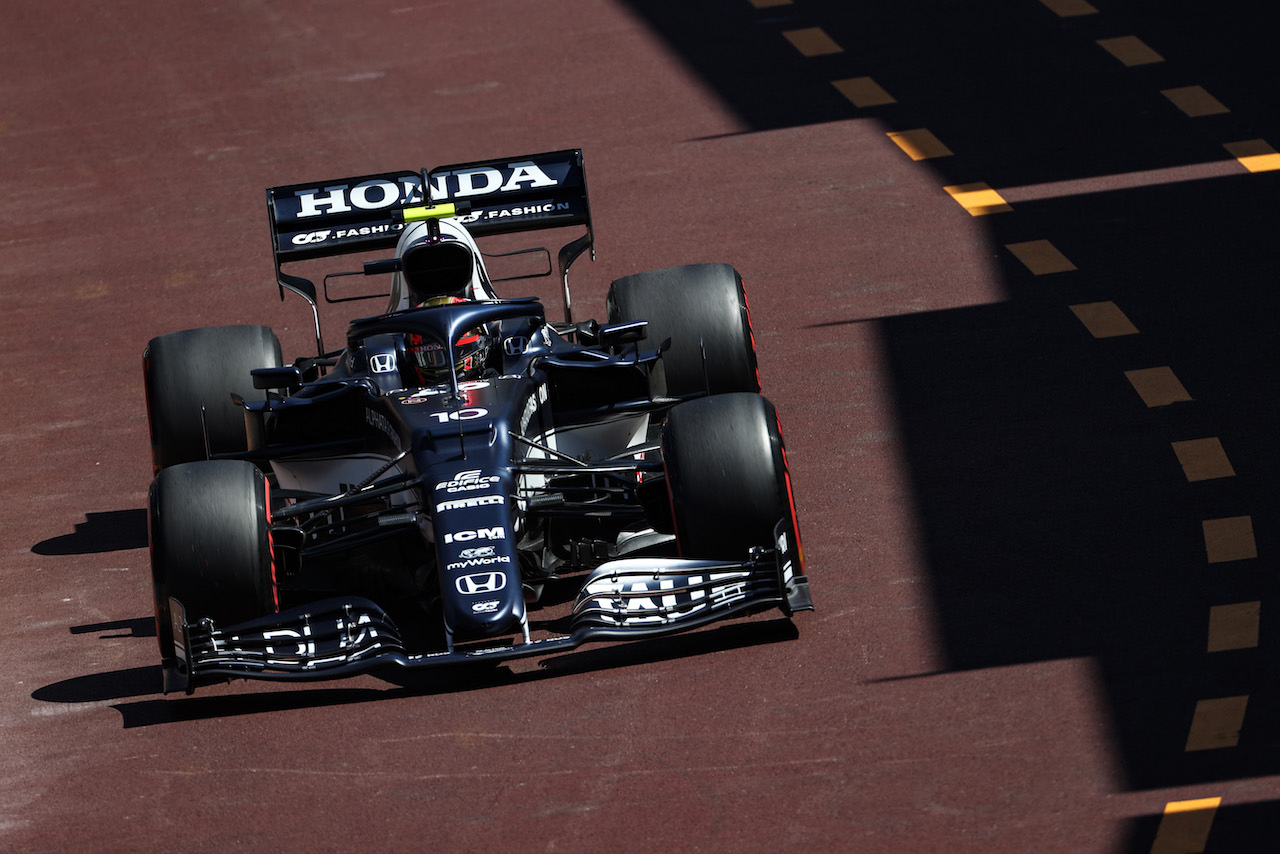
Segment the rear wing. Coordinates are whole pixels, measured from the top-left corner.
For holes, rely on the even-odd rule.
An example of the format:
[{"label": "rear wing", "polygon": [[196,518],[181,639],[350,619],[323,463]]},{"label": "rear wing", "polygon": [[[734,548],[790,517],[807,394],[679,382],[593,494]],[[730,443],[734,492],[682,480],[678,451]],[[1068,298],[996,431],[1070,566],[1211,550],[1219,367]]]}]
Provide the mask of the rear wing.
[{"label": "rear wing", "polygon": [[[567,324],[572,322],[567,277],[568,266],[594,243],[582,152],[579,148],[523,156],[458,164],[417,172],[394,172],[270,188],[266,192],[276,274],[282,300],[287,289],[305,298],[312,308],[319,355],[324,355],[315,285],[305,278],[283,272],[283,263],[395,247],[406,221],[454,216],[476,237],[529,230],[584,225],[587,233],[563,246],[558,257]],[[423,185],[429,187],[429,199],[424,198]]]},{"label": "rear wing", "polygon": [[[587,227],[588,239],[574,256],[590,245],[591,221],[581,149],[572,149],[511,158],[490,160],[440,167],[427,172],[394,172],[271,188],[265,191],[277,271],[283,263],[395,246],[404,225],[402,210],[417,205],[452,202],[469,203],[470,211],[457,218],[475,236],[582,224]],[[297,291],[298,277],[279,275],[281,287]],[[430,187],[430,200],[423,199],[423,180]],[[315,300],[312,286],[309,298]]]}]

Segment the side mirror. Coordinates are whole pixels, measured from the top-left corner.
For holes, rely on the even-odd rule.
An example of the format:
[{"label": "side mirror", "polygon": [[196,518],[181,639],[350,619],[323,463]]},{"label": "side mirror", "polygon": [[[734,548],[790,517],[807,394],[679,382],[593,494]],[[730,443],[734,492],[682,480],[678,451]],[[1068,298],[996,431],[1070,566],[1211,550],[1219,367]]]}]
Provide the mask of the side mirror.
[{"label": "side mirror", "polygon": [[302,371],[299,367],[291,365],[282,367],[253,369],[251,373],[254,388],[262,390],[283,390],[291,392],[301,387],[302,383]]},{"label": "side mirror", "polygon": [[615,347],[647,339],[647,320],[638,320],[629,322],[602,326],[598,329],[597,336],[599,343],[605,347]]},{"label": "side mirror", "polygon": [[387,273],[393,273],[402,270],[402,260],[398,258],[373,260],[364,262],[362,271],[364,275],[377,275]]}]

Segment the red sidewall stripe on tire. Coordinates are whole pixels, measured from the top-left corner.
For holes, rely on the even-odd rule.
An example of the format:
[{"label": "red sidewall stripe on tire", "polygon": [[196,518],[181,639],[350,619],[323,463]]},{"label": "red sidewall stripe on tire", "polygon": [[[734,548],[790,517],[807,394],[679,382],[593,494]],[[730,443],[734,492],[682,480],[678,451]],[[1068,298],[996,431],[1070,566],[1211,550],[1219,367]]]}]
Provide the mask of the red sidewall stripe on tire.
[{"label": "red sidewall stripe on tire", "polygon": [[779,437],[779,447],[781,451],[786,495],[790,516],[792,532],[795,539],[795,550],[797,558],[796,575],[804,575],[804,554],[798,525],[798,521],[787,457],[780,421],[775,410],[775,422]]},{"label": "red sidewall stripe on tire", "polygon": [[741,289],[743,300],[743,306],[746,322],[756,380],[757,391],[761,388],[760,374],[753,327],[751,320],[751,316],[749,304],[744,281],[739,276],[739,285]]},{"label": "red sidewall stripe on tire", "polygon": [[270,569],[270,578],[273,613],[278,613],[280,609],[273,536],[271,529],[271,508],[269,480],[264,477],[263,481],[269,557]]}]

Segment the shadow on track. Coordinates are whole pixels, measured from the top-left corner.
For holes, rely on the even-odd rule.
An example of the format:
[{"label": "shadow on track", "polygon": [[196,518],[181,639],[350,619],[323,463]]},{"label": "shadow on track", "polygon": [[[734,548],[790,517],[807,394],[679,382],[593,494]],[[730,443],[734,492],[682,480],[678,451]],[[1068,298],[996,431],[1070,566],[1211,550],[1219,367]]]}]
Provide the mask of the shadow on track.
[{"label": "shadow on track", "polygon": [[[1127,786],[1149,789],[1280,774],[1280,729],[1274,623],[1264,615],[1257,647],[1207,652],[1210,608],[1254,601],[1271,614],[1280,582],[1261,562],[1280,549],[1280,412],[1273,392],[1280,345],[1273,328],[1280,311],[1275,240],[1280,172],[1249,175],[1235,165],[1223,145],[1262,137],[1280,144],[1280,114],[1275,111],[1280,64],[1258,0],[1228,0],[1210,9],[1137,0],[1080,17],[1057,18],[1045,4],[833,3],[703,7],[673,0],[630,0],[628,5],[696,71],[751,131],[871,117],[890,132],[927,128],[956,153],[920,163],[942,186],[982,181],[996,188],[1031,189],[1011,212],[982,218],[1008,300],[999,304],[880,319],[834,318],[824,328],[874,322],[885,353],[948,669],[967,670],[1080,656],[1096,659]],[[1244,695],[1250,700],[1238,747],[1188,752],[1185,746],[1197,701]],[[1203,521],[1250,515],[1259,557],[1208,563]],[[1217,436],[1236,474],[1189,483],[1170,443]],[[1169,365],[1194,400],[1148,408],[1124,372]],[[1111,300],[1129,316],[1141,334],[1095,340],[1068,307]],[[1005,246],[1047,238],[1076,265],[1076,271],[1034,277]],[[1172,106],[1163,89],[1201,84],[1232,112],[1191,118]],[[832,82],[868,75],[895,98],[895,103],[860,109],[841,98]],[[1133,33],[1165,61],[1126,68],[1098,40]],[[803,58],[783,34],[819,26],[841,49]],[[1236,834],[1259,830],[1268,804],[1228,809]],[[1161,170],[1207,165],[1220,177],[1160,183]],[[1132,850],[1148,850],[1157,819],[1135,823]]]},{"label": "shadow on track", "polygon": [[75,525],[74,532],[44,540],[32,546],[31,551],[36,554],[51,556],[99,553],[144,548],[148,546],[147,512],[144,508],[123,510],[86,513],[86,522]]}]

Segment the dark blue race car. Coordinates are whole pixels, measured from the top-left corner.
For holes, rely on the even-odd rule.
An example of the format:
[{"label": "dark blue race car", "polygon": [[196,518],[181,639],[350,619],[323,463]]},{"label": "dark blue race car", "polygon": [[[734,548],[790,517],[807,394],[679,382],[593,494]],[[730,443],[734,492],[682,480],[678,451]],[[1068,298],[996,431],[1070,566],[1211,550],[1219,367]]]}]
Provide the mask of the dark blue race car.
[{"label": "dark blue race car", "polygon": [[[811,610],[782,435],[774,407],[760,394],[752,332],[741,278],[729,264],[690,265],[627,276],[609,287],[606,322],[572,319],[567,269],[593,242],[581,151],[567,151],[275,188],[266,191],[279,287],[310,303],[317,353],[283,365],[278,339],[264,326],[226,326],[174,332],[149,341],[144,366],[155,478],[149,493],[152,570],[166,693],[229,678],[326,679],[388,666],[411,668],[549,654],[591,641],[665,635],[762,610]],[[586,229],[557,253],[565,319],[550,322],[539,300],[498,298],[476,238],[541,228]],[[343,349],[325,352],[314,283],[282,269],[286,263],[387,248],[394,256],[365,262],[358,274],[390,279],[388,311],[350,323]]]}]

